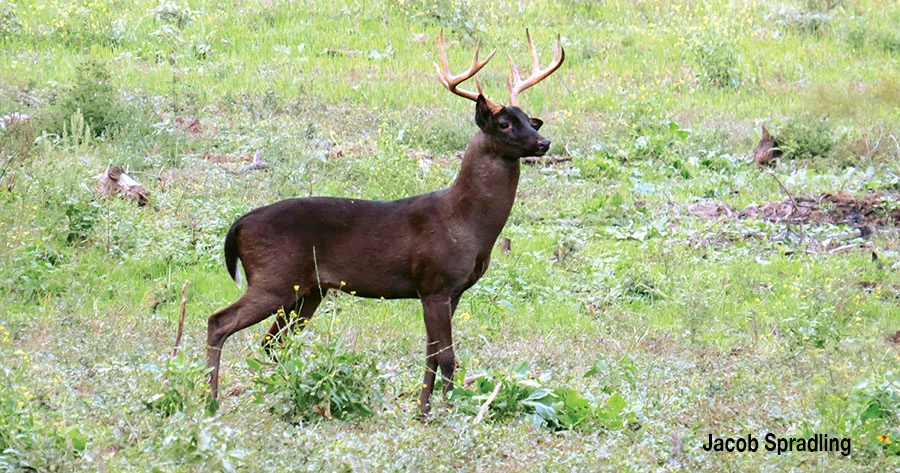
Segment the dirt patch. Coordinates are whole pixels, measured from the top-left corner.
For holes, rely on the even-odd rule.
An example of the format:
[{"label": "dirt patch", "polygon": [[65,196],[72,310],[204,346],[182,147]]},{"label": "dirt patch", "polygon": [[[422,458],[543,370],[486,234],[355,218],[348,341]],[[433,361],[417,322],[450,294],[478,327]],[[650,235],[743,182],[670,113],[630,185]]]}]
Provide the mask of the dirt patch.
[{"label": "dirt patch", "polygon": [[199,118],[193,117],[182,117],[180,116],[175,118],[175,124],[176,128],[188,134],[193,137],[200,135],[203,131],[203,126]]},{"label": "dirt patch", "polygon": [[887,336],[888,340],[888,341],[894,344],[900,344],[900,330],[895,333]]},{"label": "dirt patch", "polygon": [[822,223],[878,226],[876,227],[900,226],[900,194],[874,193],[858,197],[842,192],[823,194],[817,197],[802,196],[794,199],[766,203],[762,205],[753,205],[741,210],[735,210],[723,203],[708,201],[694,204],[689,208],[693,214],[701,218],[712,219],[723,217],[758,218],[775,223]]}]

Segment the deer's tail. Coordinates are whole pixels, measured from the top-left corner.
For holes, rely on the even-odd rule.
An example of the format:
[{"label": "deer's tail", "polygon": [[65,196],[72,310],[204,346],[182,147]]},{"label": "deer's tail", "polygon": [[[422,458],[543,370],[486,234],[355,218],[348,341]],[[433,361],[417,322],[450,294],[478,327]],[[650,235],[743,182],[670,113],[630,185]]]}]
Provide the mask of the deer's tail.
[{"label": "deer's tail", "polygon": [[225,238],[224,249],[225,261],[229,274],[239,287],[242,287],[242,281],[240,272],[238,268],[240,264],[240,260],[238,252],[238,234],[240,229],[239,220],[230,227]]}]

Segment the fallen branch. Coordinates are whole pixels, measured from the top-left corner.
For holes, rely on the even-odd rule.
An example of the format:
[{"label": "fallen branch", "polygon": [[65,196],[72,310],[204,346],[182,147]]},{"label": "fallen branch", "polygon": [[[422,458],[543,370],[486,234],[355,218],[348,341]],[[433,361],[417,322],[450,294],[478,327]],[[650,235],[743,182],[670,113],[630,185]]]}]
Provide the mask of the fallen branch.
[{"label": "fallen branch", "polygon": [[476,380],[486,377],[486,373],[479,373],[481,374],[466,376],[463,382],[463,387],[466,388],[470,387]]},{"label": "fallen branch", "polygon": [[265,169],[269,167],[269,164],[261,159],[261,150],[257,150],[254,154],[251,164],[246,165],[239,168],[236,172],[241,173],[247,171],[261,169]]},{"label": "fallen branch", "polygon": [[565,162],[571,161],[573,158],[569,156],[546,156],[542,157],[527,157],[522,159],[523,164],[541,164],[550,165]]},{"label": "fallen branch", "polygon": [[337,49],[326,48],[322,53],[330,57],[345,56],[350,57],[354,57],[358,55],[362,54],[362,51],[357,50]]},{"label": "fallen branch", "polygon": [[866,137],[866,142],[865,142],[867,150],[866,154],[864,156],[868,158],[872,156],[876,150],[880,147],[881,141],[883,137],[883,130],[882,130],[876,142],[874,147],[869,147],[868,137]]},{"label": "fallen branch", "polygon": [[186,279],[181,291],[181,299],[180,314],[177,332],[172,354],[173,359],[176,356],[181,342],[186,311],[186,302],[187,304],[186,290],[190,281]]},{"label": "fallen branch", "polygon": [[792,194],[777,177],[773,171],[766,171],[766,173],[773,177],[773,178],[779,186],[780,188],[789,198],[795,211],[799,212],[799,208]]},{"label": "fallen branch", "polygon": [[858,243],[853,243],[851,244],[845,245],[828,250],[829,255],[830,254],[834,254],[840,252],[841,252],[855,248],[859,248],[863,246],[862,245]]},{"label": "fallen branch", "polygon": [[490,405],[494,400],[498,394],[502,386],[502,382],[498,381],[494,389],[491,394],[485,402],[481,407],[476,417],[472,423],[476,424],[480,423],[483,419]]},{"label": "fallen branch", "polygon": [[[791,193],[776,175],[773,171],[767,169],[766,173],[773,177],[773,178],[779,186],[782,191],[788,196],[793,209],[790,217],[794,215],[800,215],[801,213],[799,206]],[[803,229],[802,220],[798,224],[800,232],[796,234],[801,238],[801,243],[805,238],[805,234]],[[786,237],[789,237],[789,232],[792,232],[790,225],[790,218],[789,218],[785,220],[786,226]]]}]

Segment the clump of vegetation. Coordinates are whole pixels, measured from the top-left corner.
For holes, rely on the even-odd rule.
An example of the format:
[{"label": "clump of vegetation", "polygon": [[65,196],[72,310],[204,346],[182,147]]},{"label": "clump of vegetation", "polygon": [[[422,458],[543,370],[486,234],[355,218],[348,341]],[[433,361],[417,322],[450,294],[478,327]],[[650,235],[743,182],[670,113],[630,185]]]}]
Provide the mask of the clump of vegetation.
[{"label": "clump of vegetation", "polygon": [[70,245],[78,245],[88,243],[92,237],[94,228],[100,220],[99,203],[93,200],[89,202],[84,202],[73,198],[66,202],[65,212],[68,231],[66,235],[66,242]]},{"label": "clump of vegetation", "polygon": [[886,52],[894,56],[900,53],[900,32],[899,34],[896,29],[878,31],[875,35],[874,42],[882,48]]},{"label": "clump of vegetation", "polygon": [[768,18],[771,22],[780,26],[787,30],[800,32],[806,34],[823,34],[829,26],[831,18],[827,13],[816,8],[803,10],[798,8],[788,7],[783,6]]},{"label": "clump of vegetation", "polygon": [[77,66],[72,86],[63,92],[58,102],[49,127],[53,131],[61,135],[79,136],[86,126],[91,136],[99,136],[117,131],[127,125],[129,118],[128,111],[119,103],[108,66],[101,60],[94,57],[88,57]]},{"label": "clump of vegetation", "polygon": [[269,406],[269,411],[289,422],[298,422],[318,418],[346,419],[355,416],[370,416],[382,393],[377,366],[373,358],[360,353],[346,350],[340,339],[334,338],[323,342],[310,340],[302,334],[295,337],[286,336],[282,347],[277,350],[276,361],[246,360],[249,366],[256,374],[253,381],[263,389],[257,396],[258,401]]},{"label": "clump of vegetation", "polygon": [[729,39],[727,34],[704,31],[693,35],[688,43],[688,47],[698,68],[698,80],[703,84],[719,88],[736,89],[741,86],[741,75],[739,67],[739,57]]},{"label": "clump of vegetation", "polygon": [[[60,465],[63,460],[84,451],[89,438],[76,426],[49,425],[42,417],[35,394],[28,387],[29,372],[33,366],[29,355],[19,349],[14,356],[20,360],[6,359],[19,366],[0,368],[0,471],[45,471],[52,465]],[[10,333],[6,326],[0,326],[0,347],[10,345]]]},{"label": "clump of vegetation", "polygon": [[[164,417],[187,410],[191,407],[202,406],[206,400],[206,386],[205,379],[208,369],[201,360],[185,357],[182,352],[167,360],[165,368],[150,364],[144,366],[150,371],[160,387],[160,391],[145,402],[146,407]],[[211,405],[210,409],[215,409],[216,405]]]},{"label": "clump of vegetation", "polygon": [[21,30],[21,22],[16,12],[16,4],[11,2],[0,2],[0,38],[3,38],[11,36],[17,33]]},{"label": "clump of vegetation", "polygon": [[[39,430],[33,415],[29,409],[31,395],[21,382],[24,370],[20,368],[15,370],[0,370],[0,468],[15,470],[27,467],[27,463],[23,464],[23,453],[33,448],[37,438],[40,434]],[[10,337],[5,327],[0,327],[0,336]]]},{"label": "clump of vegetation", "polygon": [[477,33],[484,29],[475,16],[475,8],[479,2],[475,2],[454,0],[439,0],[435,1],[421,0],[408,0],[396,2],[397,7],[408,16],[424,22],[430,22],[440,25],[447,25],[455,34],[464,34],[470,39],[475,38]]},{"label": "clump of vegetation", "polygon": [[651,159],[660,158],[671,159],[676,150],[690,135],[690,131],[682,129],[679,124],[670,121],[661,123],[650,123],[639,126],[634,133],[635,137],[631,147],[623,150],[622,155],[632,159]]},{"label": "clump of vegetation", "polygon": [[[490,370],[482,376],[475,377],[472,388],[458,387],[452,392],[451,398],[459,411],[476,416],[479,421],[483,418],[498,422],[518,417],[527,417],[535,427],[543,427],[553,430],[575,430],[618,429],[629,423],[635,422],[634,415],[628,408],[628,404],[618,392],[611,393],[604,402],[592,396],[567,387],[551,388],[547,386],[552,373],[534,373],[526,361],[506,373]],[[461,373],[460,382],[465,378],[465,373]]]},{"label": "clump of vegetation", "polygon": [[784,159],[805,159],[829,157],[839,142],[838,134],[831,122],[823,118],[806,116],[790,119],[780,128],[777,135]]},{"label": "clump of vegetation", "polygon": [[847,405],[842,421],[863,440],[864,446],[874,452],[881,451],[888,455],[900,455],[900,383],[893,373],[888,372],[884,374],[880,382],[873,383],[866,381],[858,383],[847,398]]},{"label": "clump of vegetation", "polygon": [[850,46],[855,51],[862,51],[867,46],[878,48],[882,51],[892,56],[896,56],[900,51],[900,35],[895,28],[872,25],[863,18],[858,18],[849,25],[845,33],[845,39]]},{"label": "clump of vegetation", "polygon": [[[139,465],[146,471],[218,471],[232,473],[243,467],[247,467],[248,452],[240,447],[246,439],[215,417],[203,415],[199,416],[179,412],[166,419],[161,420],[157,428],[164,434],[146,441],[143,450],[147,456],[157,457],[147,465]],[[129,468],[135,468],[134,464],[129,464]]]},{"label": "clump of vegetation", "polygon": [[[27,161],[32,154],[35,140],[35,131],[32,121],[30,117],[23,120],[19,120],[8,125],[0,124],[0,186],[5,186],[8,190],[12,189],[14,181],[14,169],[19,165]],[[16,115],[24,118],[26,115]]]},{"label": "clump of vegetation", "polygon": [[172,26],[179,29],[183,29],[198,16],[199,12],[195,10],[191,9],[189,5],[181,5],[176,2],[161,2],[158,6],[148,11],[160,24]]}]

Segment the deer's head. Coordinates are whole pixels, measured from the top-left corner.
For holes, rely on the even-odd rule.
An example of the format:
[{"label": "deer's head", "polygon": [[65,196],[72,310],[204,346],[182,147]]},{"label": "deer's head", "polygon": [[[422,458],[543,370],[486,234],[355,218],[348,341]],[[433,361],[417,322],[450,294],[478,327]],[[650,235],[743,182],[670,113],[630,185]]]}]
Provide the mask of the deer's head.
[{"label": "deer's head", "polygon": [[442,31],[439,36],[439,49],[441,65],[436,64],[437,76],[442,85],[455,94],[476,102],[476,110],[475,121],[483,133],[492,140],[498,154],[506,158],[515,159],[532,156],[543,156],[549,149],[551,142],[537,132],[544,123],[539,119],[530,117],[519,108],[518,94],[549,76],[561,66],[566,56],[558,36],[553,59],[548,67],[541,69],[538,57],[530,33],[526,29],[526,34],[532,58],[532,74],[523,80],[511,58],[509,58],[510,74],[507,83],[509,91],[509,106],[503,106],[492,101],[483,94],[480,83],[476,77],[477,93],[460,89],[459,84],[472,77],[492,59],[495,52],[491,52],[485,60],[479,61],[478,57],[480,42],[476,45],[473,61],[468,70],[455,76],[450,73],[445,50]]}]

